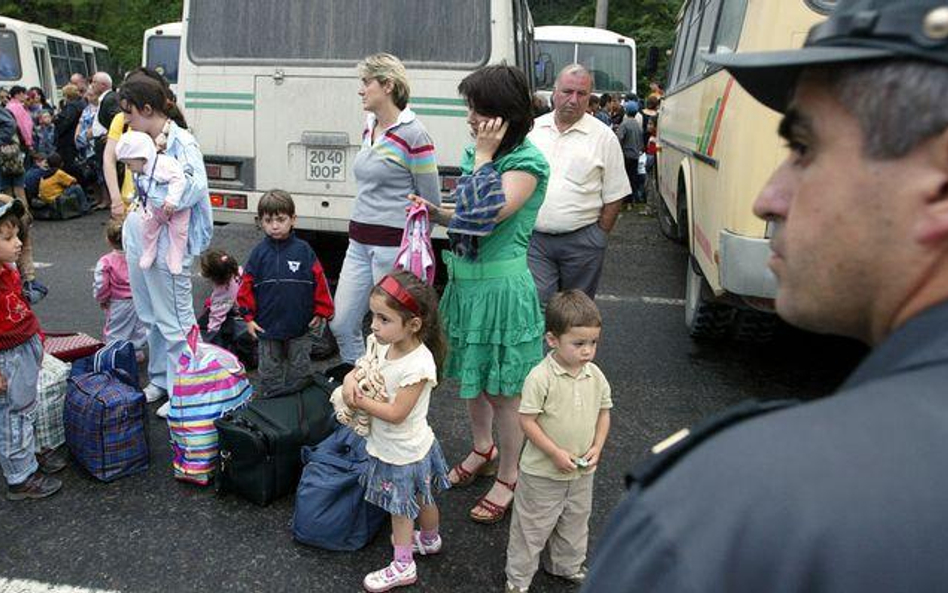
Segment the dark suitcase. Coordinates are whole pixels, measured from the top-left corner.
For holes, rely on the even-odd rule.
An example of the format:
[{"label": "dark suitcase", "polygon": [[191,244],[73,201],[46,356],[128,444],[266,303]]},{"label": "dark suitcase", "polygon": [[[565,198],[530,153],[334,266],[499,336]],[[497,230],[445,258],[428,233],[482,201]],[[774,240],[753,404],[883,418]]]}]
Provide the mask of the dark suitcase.
[{"label": "dark suitcase", "polygon": [[321,375],[317,375],[303,384],[281,391],[266,399],[251,401],[246,407],[226,414],[214,422],[218,432],[220,451],[216,476],[216,486],[219,493],[233,492],[261,506],[295,491],[302,470],[301,447],[316,445],[332,432],[336,425],[333,405],[328,401],[332,385]]}]

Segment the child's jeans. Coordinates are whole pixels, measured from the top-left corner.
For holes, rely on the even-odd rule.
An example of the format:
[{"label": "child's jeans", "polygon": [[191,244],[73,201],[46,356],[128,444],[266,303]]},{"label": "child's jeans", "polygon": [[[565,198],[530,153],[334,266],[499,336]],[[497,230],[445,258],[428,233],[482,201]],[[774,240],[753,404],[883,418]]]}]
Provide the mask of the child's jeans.
[{"label": "child's jeans", "polygon": [[258,359],[259,393],[261,397],[266,397],[275,390],[296,384],[311,374],[310,354],[312,346],[312,341],[308,333],[299,337],[282,340],[260,338],[258,345]]},{"label": "child's jeans", "polygon": [[509,583],[522,589],[528,589],[542,558],[546,572],[560,576],[570,576],[579,572],[586,558],[588,539],[588,521],[591,512],[594,472],[572,480],[558,480],[530,475],[521,471],[515,492],[507,552],[506,576]]},{"label": "child's jeans", "polygon": [[7,389],[5,393],[0,394],[0,465],[7,483],[11,485],[21,484],[38,469],[34,448],[33,413],[36,404],[38,380],[41,368],[43,350],[39,336],[35,335],[26,342],[14,348],[0,351],[0,371],[7,380]]}]

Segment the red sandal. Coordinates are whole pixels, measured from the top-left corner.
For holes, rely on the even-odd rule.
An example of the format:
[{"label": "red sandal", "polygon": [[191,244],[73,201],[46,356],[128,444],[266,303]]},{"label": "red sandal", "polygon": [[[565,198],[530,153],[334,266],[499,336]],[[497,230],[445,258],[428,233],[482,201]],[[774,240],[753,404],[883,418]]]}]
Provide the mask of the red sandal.
[{"label": "red sandal", "polygon": [[[513,502],[513,498],[505,505],[500,505],[487,499],[487,493],[477,500],[477,502],[468,515],[474,522],[485,524],[493,524],[499,522],[503,519]],[[516,488],[517,482],[509,483],[496,478],[496,482],[506,487],[513,493]],[[479,509],[486,511],[488,515],[480,515],[473,512]]]},{"label": "red sandal", "polygon": [[497,473],[498,459],[499,455],[496,446],[492,444],[490,449],[486,452],[481,452],[472,447],[471,452],[483,458],[485,461],[472,471],[467,470],[463,466],[463,460],[452,468],[452,470],[458,478],[457,482],[451,481],[452,487],[464,487],[469,485],[475,481],[478,476],[492,476]]}]

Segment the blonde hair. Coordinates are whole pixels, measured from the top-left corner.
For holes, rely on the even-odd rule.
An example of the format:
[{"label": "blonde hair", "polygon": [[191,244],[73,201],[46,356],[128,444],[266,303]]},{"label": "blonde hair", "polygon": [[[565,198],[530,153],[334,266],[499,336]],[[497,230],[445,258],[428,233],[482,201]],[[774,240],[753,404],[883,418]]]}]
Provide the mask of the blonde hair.
[{"label": "blonde hair", "polygon": [[410,87],[406,69],[398,58],[388,53],[377,53],[369,56],[359,63],[357,67],[359,74],[362,78],[369,78],[377,80],[382,85],[392,81],[393,86],[392,99],[396,106],[402,110],[407,107],[410,96]]},{"label": "blonde hair", "polygon": [[77,86],[73,84],[66,84],[62,89],[63,96],[67,99],[75,99],[80,97],[80,92]]}]

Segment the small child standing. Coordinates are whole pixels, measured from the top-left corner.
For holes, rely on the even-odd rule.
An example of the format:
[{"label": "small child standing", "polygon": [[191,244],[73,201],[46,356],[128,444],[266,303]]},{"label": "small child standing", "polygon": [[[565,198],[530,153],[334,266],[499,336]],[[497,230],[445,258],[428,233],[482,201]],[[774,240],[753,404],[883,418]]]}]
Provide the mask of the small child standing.
[{"label": "small child standing", "polygon": [[[365,500],[391,513],[394,560],[384,568],[366,575],[362,584],[367,591],[379,592],[414,583],[418,576],[412,554],[429,555],[438,553],[443,545],[438,531],[440,515],[434,500],[434,492],[449,489],[448,468],[440,446],[427,420],[431,391],[437,384],[437,370],[446,352],[446,342],[441,330],[436,292],[409,272],[398,271],[384,277],[371,292],[372,333],[367,339],[369,352],[376,352],[378,368],[384,380],[387,399],[379,401],[366,397],[358,387],[354,370],[343,381],[343,396],[348,407],[366,412],[372,417],[371,430],[367,438],[368,466],[360,480],[366,489]],[[416,518],[421,530],[413,529]]]},{"label": "small child standing", "polygon": [[33,130],[33,146],[34,150],[48,155],[56,151],[55,139],[55,127],[53,123],[52,114],[47,109],[40,112]]},{"label": "small child standing", "polygon": [[[187,249],[190,209],[176,210],[187,187],[182,166],[174,157],[159,153],[152,138],[143,132],[129,131],[122,135],[116,146],[116,158],[121,161],[134,173],[138,192],[148,200],[142,218],[142,253],[139,264],[142,269],[149,269],[156,259],[160,232],[163,226],[168,226],[168,238],[167,265],[172,274],[180,274]],[[163,187],[167,191],[154,191]]]},{"label": "small child standing", "polygon": [[0,196],[0,465],[8,486],[5,498],[12,500],[44,498],[57,492],[63,486],[60,481],[45,474],[61,470],[67,463],[62,459],[38,457],[34,450],[33,413],[36,403],[38,382],[43,354],[39,323],[23,294],[23,288],[15,264],[22,248],[22,243],[19,237],[22,216],[25,210],[20,202],[5,196]]},{"label": "small child standing", "polygon": [[106,313],[106,320],[103,332],[104,341],[108,344],[120,340],[128,340],[135,346],[137,360],[141,362],[144,358],[143,350],[147,337],[147,330],[135,311],[129,279],[128,267],[122,243],[122,221],[110,220],[106,226],[106,238],[112,250],[98,260],[94,273],[94,297]]},{"label": "small child standing", "polygon": [[258,221],[267,235],[252,251],[246,264],[237,299],[249,332],[258,342],[260,393],[264,397],[276,389],[297,383],[310,373],[310,359],[311,341],[307,331],[322,324],[334,315],[334,307],[323,268],[310,245],[295,236],[293,230],[296,221],[295,206],[292,196],[284,190],[270,190],[262,196],[258,204]]},{"label": "small child standing", "polygon": [[543,559],[546,571],[580,585],[585,580],[585,563],[588,539],[588,520],[591,512],[594,473],[610,427],[611,389],[601,370],[593,363],[601,330],[601,316],[593,301],[580,290],[570,290],[553,295],[546,308],[546,339],[551,351],[544,360],[531,371],[525,380],[520,407],[521,422],[527,441],[520,459],[520,477],[514,499],[507,554],[506,574],[508,593],[521,593],[528,590],[544,549],[548,552]]},{"label": "small child standing", "polygon": [[216,249],[208,249],[201,257],[201,266],[202,276],[208,279],[213,285],[212,293],[205,303],[207,319],[204,325],[199,320],[199,325],[203,325],[205,341],[212,343],[227,321],[232,319],[231,315],[237,313],[237,298],[243,272],[236,259],[222,250]]}]

